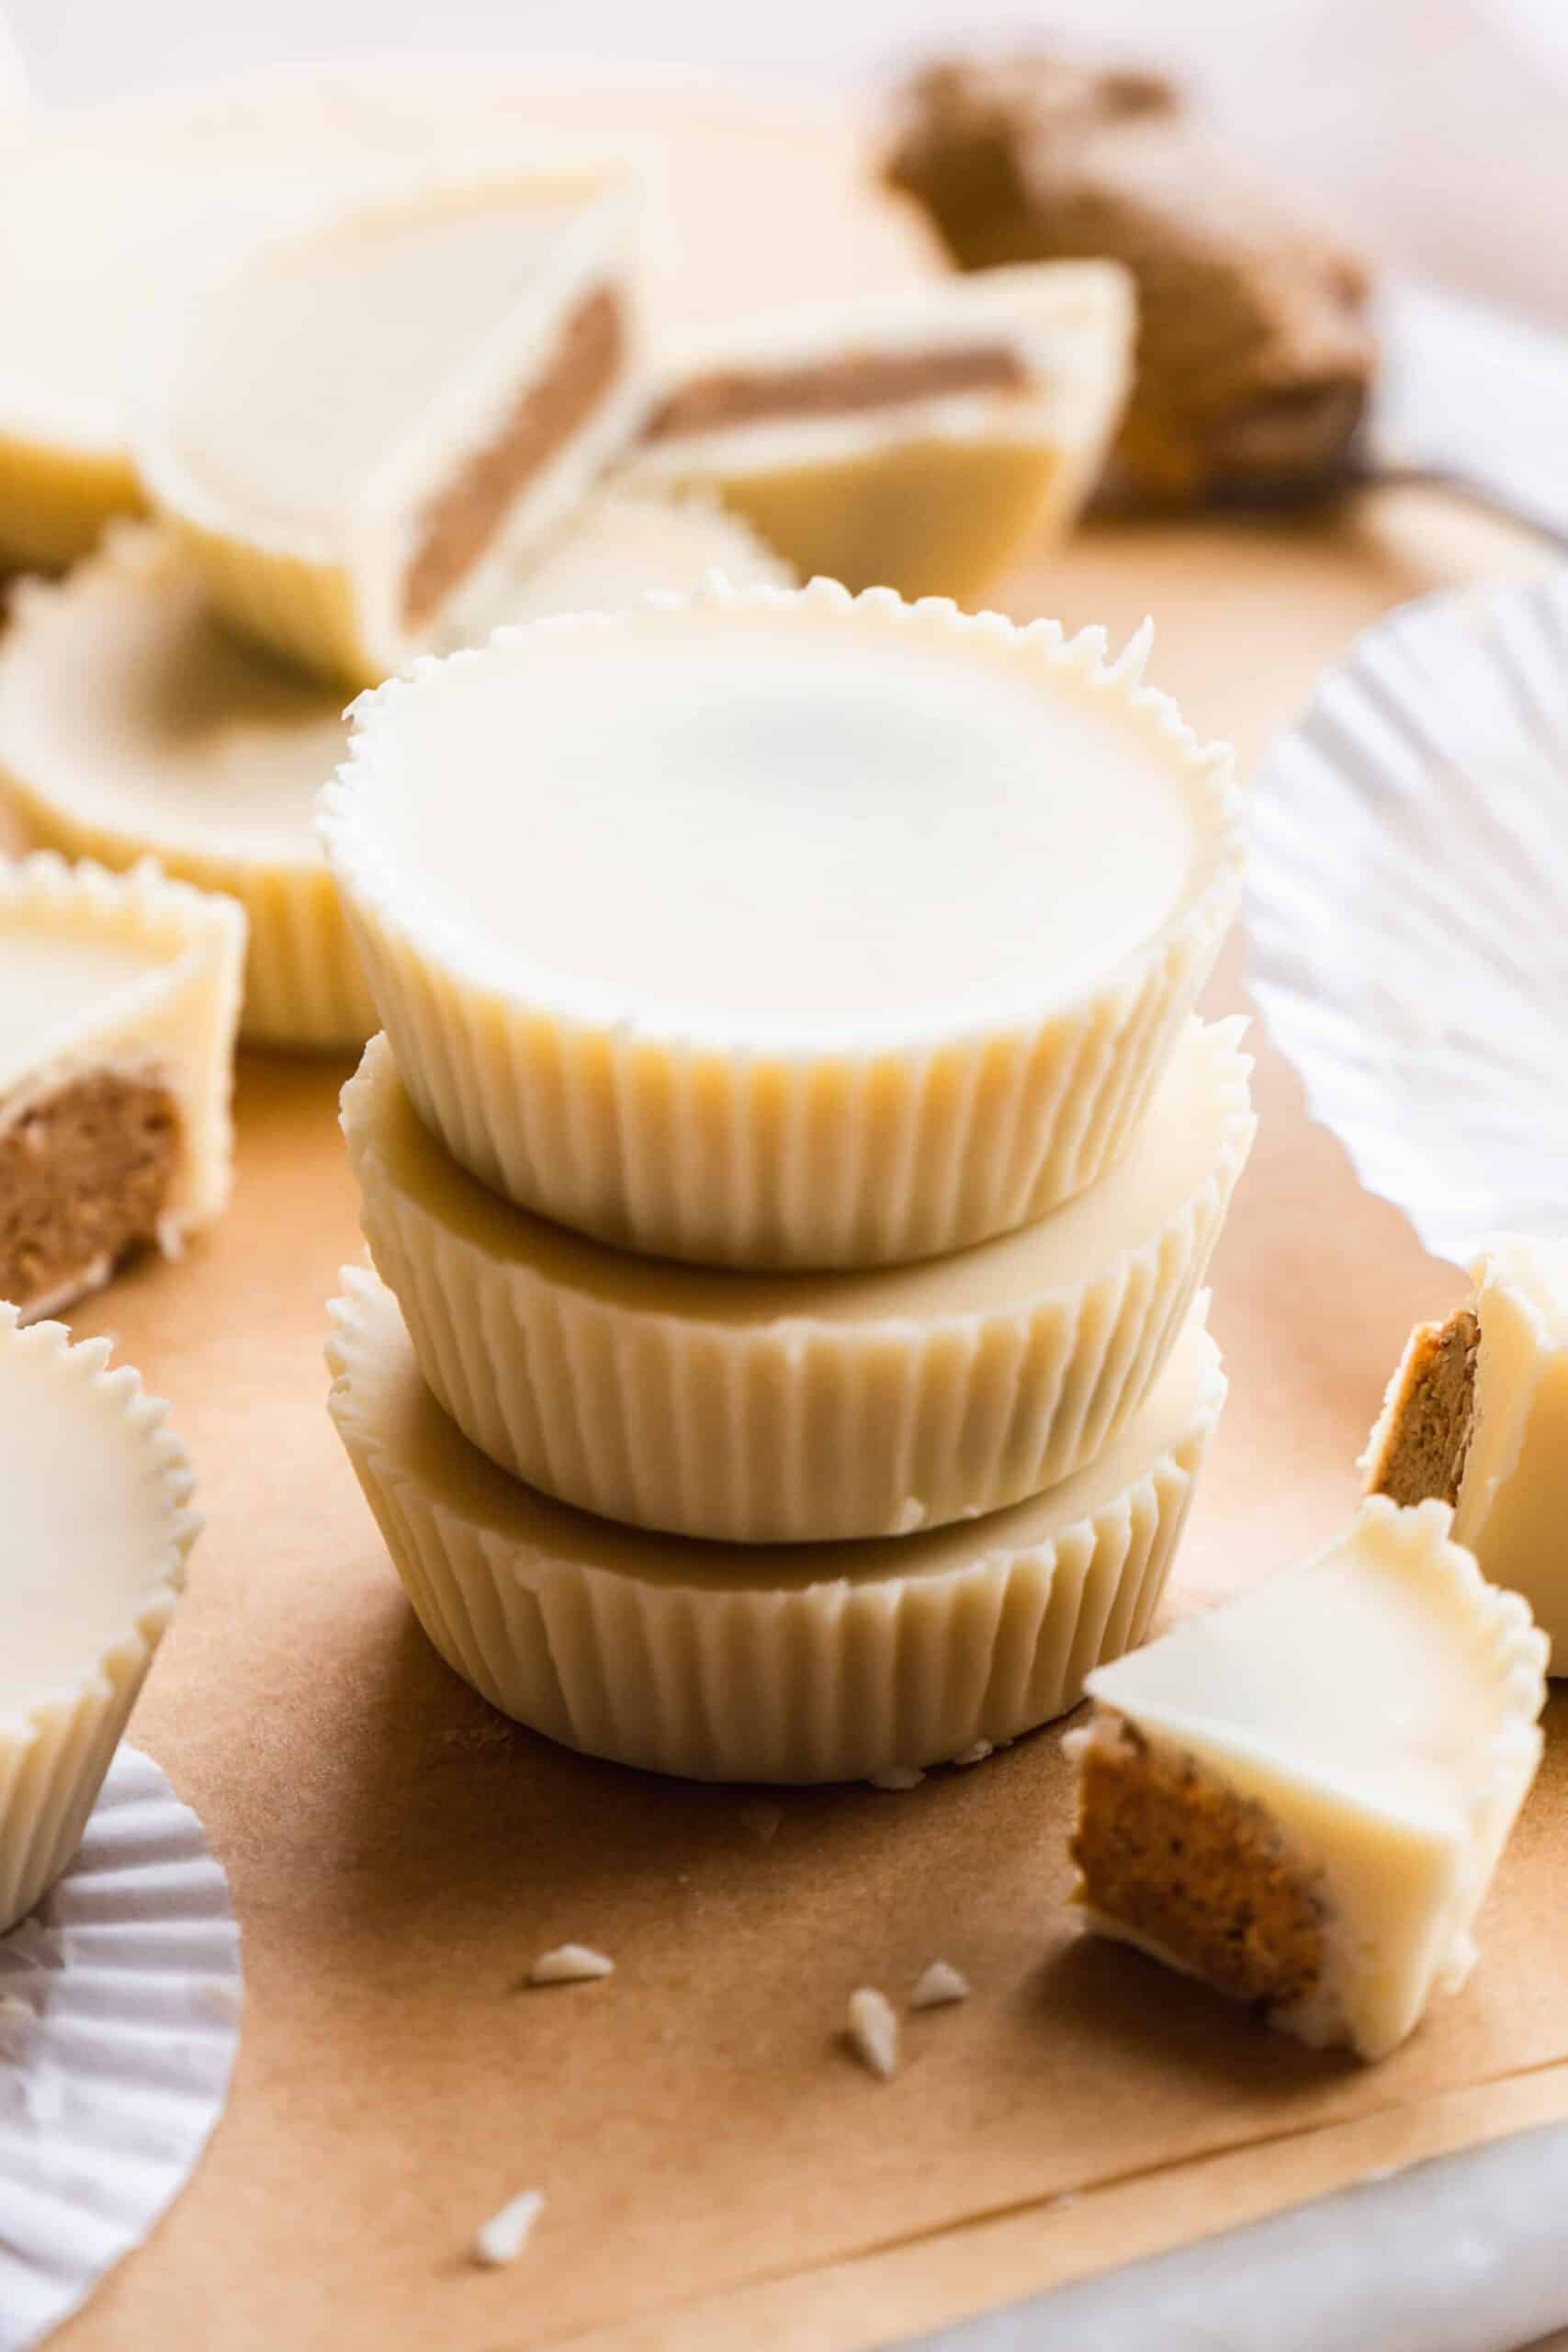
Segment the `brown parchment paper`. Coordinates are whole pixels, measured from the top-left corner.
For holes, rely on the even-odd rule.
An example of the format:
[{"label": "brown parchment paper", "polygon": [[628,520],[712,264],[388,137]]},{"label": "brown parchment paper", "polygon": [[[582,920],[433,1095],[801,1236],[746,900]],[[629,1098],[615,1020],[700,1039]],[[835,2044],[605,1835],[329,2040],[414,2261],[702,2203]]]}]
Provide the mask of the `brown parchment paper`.
[{"label": "brown parchment paper", "polygon": [[[231,1215],[182,1264],[141,1268],[82,1314],[168,1396],[196,1459],[208,1532],[133,1730],[199,1812],[232,1882],[249,1988],[234,2094],[208,2155],[165,2223],[58,2340],[72,2352],[497,2351],[586,2340],[602,2352],[760,2345],[854,2347],[1270,2211],[1365,2173],[1568,2112],[1568,1992],[1557,1953],[1568,1809],[1568,1702],[1554,1705],[1546,1764],[1485,1913],[1475,1979],[1378,2069],[1306,2052],[1132,1953],[1083,1940],[1064,1907],[1068,1781],[1055,1727],[976,1770],[932,1774],[915,1792],[779,1792],[777,1834],[761,1837],[742,1792],[664,1783],[572,1758],[497,1718],[434,1657],[411,1617],[323,1410],[323,1303],[358,1236],[333,1106],[344,1069],[249,1058],[241,1069],[239,1185]],[[1213,1274],[1233,1395],[1178,1568],[1178,1606],[1271,1568],[1329,1534],[1355,1500],[1354,1461],[1407,1323],[1450,1302],[1459,1278],[1426,1260],[1394,1212],[1359,1193],[1337,1145],[1305,1121],[1293,1079],[1257,1037],[1262,1134]],[[1507,536],[1402,492],[1329,522],[1097,529],[1010,601],[1125,633],[1151,611],[1161,628],[1152,675],[1251,758],[1354,630],[1404,597],[1533,560]],[[938,1954],[969,1974],[970,2003],[908,2020],[898,2079],[876,2084],[837,2046],[847,1993],[868,1981],[898,1998]],[[465,2259],[475,2224],[527,2185],[549,2199],[525,2259],[487,2275]],[[529,1994],[515,1988],[536,1953],[570,1937],[601,1945],[618,1963],[607,1983]],[[1215,1011],[1241,1001],[1236,954],[1211,993]]]}]

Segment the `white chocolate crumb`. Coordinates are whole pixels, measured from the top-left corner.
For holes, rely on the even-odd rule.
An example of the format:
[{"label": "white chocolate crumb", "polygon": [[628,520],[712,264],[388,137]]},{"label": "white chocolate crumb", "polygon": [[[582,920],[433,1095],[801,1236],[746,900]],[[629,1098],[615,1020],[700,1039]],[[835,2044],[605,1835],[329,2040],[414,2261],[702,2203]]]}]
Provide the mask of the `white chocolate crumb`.
[{"label": "white chocolate crumb", "polygon": [[991,1756],[996,1750],[993,1743],[984,1738],[979,1738],[952,1758],[953,1764],[957,1767],[967,1767],[978,1764]]},{"label": "white chocolate crumb", "polygon": [[503,2206],[476,2231],[470,2256],[476,2265],[485,2267],[502,2267],[515,2261],[525,2248],[545,2202],[542,2191],[532,2189],[522,2192]]},{"label": "white chocolate crumb", "polygon": [[896,1516],[893,1532],[898,1535],[912,1533],[924,1526],[927,1515],[925,1504],[918,1498],[909,1497],[902,1503]]},{"label": "white chocolate crumb", "polygon": [[527,1984],[534,1987],[595,1980],[609,1977],[615,1964],[609,1957],[590,1947],[575,1943],[566,1943],[545,1953],[536,1960],[528,1973]]},{"label": "white chocolate crumb", "polygon": [[740,1807],[740,1819],[747,1829],[763,1843],[771,1842],[783,1824],[783,1811],[778,1805],[765,1801],[753,1801]]},{"label": "white chocolate crumb", "polygon": [[897,2071],[898,2060],[898,2021],[890,2003],[878,1989],[863,1986],[852,1993],[848,2005],[846,2036],[850,2048],[865,2068],[881,2080],[890,2079]]},{"label": "white chocolate crumb", "polygon": [[889,1792],[901,1792],[912,1790],[923,1781],[925,1774],[921,1769],[908,1765],[894,1765],[869,1776],[869,1785],[880,1791]]},{"label": "white chocolate crumb", "polygon": [[1045,2212],[1066,2211],[1074,2208],[1078,2201],[1078,2192],[1066,2191],[1047,2199],[1042,2209]]},{"label": "white chocolate crumb", "polygon": [[909,2005],[911,2010],[923,2010],[961,2002],[969,1996],[971,1986],[962,1973],[940,1958],[931,1963],[920,1977],[910,1996]]}]

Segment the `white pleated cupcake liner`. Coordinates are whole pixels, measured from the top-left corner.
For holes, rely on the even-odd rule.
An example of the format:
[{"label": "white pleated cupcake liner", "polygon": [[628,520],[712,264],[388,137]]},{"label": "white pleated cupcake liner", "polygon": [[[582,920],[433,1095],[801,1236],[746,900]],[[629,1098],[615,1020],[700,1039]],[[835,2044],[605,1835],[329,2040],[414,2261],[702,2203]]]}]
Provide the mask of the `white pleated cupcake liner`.
[{"label": "white pleated cupcake liner", "polygon": [[1463,1263],[1491,1232],[1561,1233],[1568,1224],[1568,571],[1535,582],[1422,601],[1373,626],[1322,680],[1305,714],[1269,753],[1254,787],[1252,873],[1247,898],[1253,990],[1273,1039],[1301,1073],[1312,1114],[1341,1138],[1364,1185],[1401,1208],[1432,1253]]},{"label": "white pleated cupcake liner", "polygon": [[25,2352],[84,2302],[107,2269],[143,2242],[188,2178],[227,2100],[242,2004],[241,1947],[225,1880],[196,1818],[145,1755],[121,1747],[67,1873],[31,1917],[0,1941],[0,2352]]},{"label": "white pleated cupcake liner", "polygon": [[792,1581],[778,1581],[779,1555],[759,1554],[756,1585],[707,1584],[548,1555],[443,1496],[383,1441],[363,1384],[388,1300],[375,1276],[350,1271],[334,1312],[333,1414],[399,1574],[428,1637],[451,1666],[506,1714],[578,1751],[651,1770],[702,1780],[807,1783],[866,1778],[897,1765],[920,1767],[1018,1736],[1076,1705],[1089,1671],[1143,1638],[1162,1592],[1225,1387],[1210,1341],[1185,1427],[1116,1491],[1055,1532],[1037,1537],[1004,1514],[976,1528],[974,1552],[962,1565],[921,1572],[919,1536],[874,1548],[889,1555],[874,1574],[823,1555],[821,1581],[798,1580],[799,1550],[789,1554]]},{"label": "white pleated cupcake liner", "polygon": [[[400,698],[437,691],[440,665],[422,662],[361,705],[348,760],[322,796],[321,831],[383,1026],[420,1115],[479,1181],[536,1213],[634,1251],[718,1265],[830,1268],[908,1262],[961,1248],[1021,1226],[1080,1192],[1116,1159],[1145,1107],[1212,966],[1240,897],[1243,825],[1228,752],[1200,746],[1168,699],[1141,684],[1145,637],[1109,662],[1100,631],[1066,639],[1048,622],[1020,631],[996,614],[963,615],[941,599],[907,606],[886,590],[853,598],[820,578],[797,594],[711,582],[701,597],[717,627],[745,628],[791,604],[809,610],[815,626],[917,637],[1040,687],[1110,700],[1190,784],[1209,831],[1187,899],[1156,937],[1070,1007],[931,1046],[785,1052],[637,1035],[627,1023],[524,1001],[471,973],[465,937],[421,915],[418,876],[392,870],[374,826],[376,761],[396,736]],[[515,637],[502,630],[482,651],[449,656],[450,664],[506,662]],[[637,619],[648,630],[681,621],[670,600],[649,599]]]},{"label": "white pleated cupcake liner", "polygon": [[344,1094],[344,1125],[362,1191],[361,1219],[379,1273],[398,1297],[427,1385],[470,1441],[502,1468],[577,1508],[634,1526],[736,1543],[796,1543],[897,1534],[998,1510],[1055,1484],[1104,1450],[1156,1380],[1206,1273],[1253,1131],[1238,1023],[1203,1034],[1191,1075],[1203,1092],[1192,1110],[1216,1132],[1214,1164],[1146,1233],[1079,1277],[1020,1299],[918,1323],[907,1317],[864,1327],[786,1316],[767,1327],[649,1310],[595,1280],[575,1286],[504,1250],[510,1212],[454,1169],[477,1213],[446,1217],[392,1173],[378,1142],[388,1134],[389,1058],[382,1040]]}]

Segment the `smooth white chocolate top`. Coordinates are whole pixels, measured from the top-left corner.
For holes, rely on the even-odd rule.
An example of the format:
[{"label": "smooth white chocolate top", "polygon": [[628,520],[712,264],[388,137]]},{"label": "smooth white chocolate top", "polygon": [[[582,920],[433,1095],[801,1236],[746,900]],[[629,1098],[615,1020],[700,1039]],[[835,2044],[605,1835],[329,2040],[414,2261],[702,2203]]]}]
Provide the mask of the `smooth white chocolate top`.
[{"label": "smooth white chocolate top", "polygon": [[34,906],[19,908],[0,904],[0,1093],[61,1057],[79,1049],[97,1031],[116,1027],[157,982],[169,959],[149,944],[141,947],[126,939],[102,935],[82,913],[61,916],[57,910]]},{"label": "smooth white chocolate top", "polygon": [[0,1643],[0,1721],[69,1694],[132,1629],[175,1573],[195,1526],[182,1508],[190,1485],[182,1450],[161,1426],[162,1411],[148,1405],[132,1373],[103,1371],[107,1340],[72,1349],[58,1324],[17,1329],[9,1309],[0,1309],[0,1487],[5,1493],[4,1599],[5,1638]]},{"label": "smooth white chocolate top", "polygon": [[1437,1502],[1402,1512],[1383,1497],[1365,1501],[1346,1532],[1318,1555],[1267,1577],[1222,1607],[1187,1618],[1160,1640],[1090,1675],[1089,1693],[1148,1732],[1164,1735],[1203,1760],[1251,1762],[1262,1780],[1312,1786],[1325,1807],[1407,1819],[1435,1834],[1466,1838],[1478,1792],[1489,1787],[1495,1741],[1517,1722],[1522,1731],[1540,1708],[1539,1643],[1521,1603],[1485,1586],[1469,1555],[1448,1539],[1450,1512]]},{"label": "smooth white chocolate top", "polygon": [[263,862],[315,867],[321,860],[310,822],[316,795],[342,755],[345,739],[341,694],[318,686],[249,648],[211,616],[198,577],[180,550],[144,528],[127,527],[62,584],[31,587],[0,650],[0,768],[65,805],[82,821],[169,850],[216,847]]},{"label": "smooth white chocolate top", "polygon": [[435,1403],[422,1377],[395,1298],[372,1274],[345,1269],[345,1297],[334,1310],[333,1412],[339,1424],[461,1518],[494,1532],[525,1560],[544,1566],[554,1560],[668,1584],[710,1589],[799,1589],[898,1576],[917,1579],[962,1572],[987,1555],[1017,1555],[1050,1544],[1144,1477],[1204,1419],[1217,1414],[1225,1391],[1217,1349],[1198,1318],[1190,1321],[1142,1408],[1095,1461],[1042,1495],[985,1518],[900,1537],[780,1545],[700,1541],[620,1527],[552,1500],[499,1470],[466,1439]]},{"label": "smooth white chocolate top", "polygon": [[209,504],[261,537],[304,548],[340,546],[381,468],[416,435],[436,428],[452,387],[462,384],[519,305],[536,297],[545,337],[572,235],[604,183],[528,175],[461,188],[435,189],[349,215],[330,228],[265,250],[210,294],[174,372],[164,437],[177,469],[200,487]]},{"label": "smooth white chocolate top", "polygon": [[355,836],[385,898],[472,978],[585,1021],[763,1044],[951,1036],[1070,1003],[1179,919],[1225,854],[1218,772],[1156,696],[1136,691],[1045,624],[1022,633],[993,616],[967,622],[940,603],[908,607],[880,590],[855,602],[824,582],[795,596],[714,594],[604,620],[542,621],[369,696],[327,831]]},{"label": "smooth white chocolate top", "polygon": [[1242,1150],[1252,1130],[1239,1019],[1206,1026],[1190,1021],[1132,1145],[1104,1178],[1049,1216],[989,1242],[911,1265],[829,1273],[750,1273],[684,1265],[611,1249],[505,1203],[460,1168],[422,1123],[400,1081],[387,1039],[374,1040],[344,1099],[344,1125],[376,1153],[387,1181],[459,1237],[476,1242],[491,1260],[528,1269],[564,1292],[610,1301],[619,1311],[728,1329],[784,1327],[881,1329],[1026,1309],[1099,1275],[1156,1239],[1213,1178],[1222,1152]]}]

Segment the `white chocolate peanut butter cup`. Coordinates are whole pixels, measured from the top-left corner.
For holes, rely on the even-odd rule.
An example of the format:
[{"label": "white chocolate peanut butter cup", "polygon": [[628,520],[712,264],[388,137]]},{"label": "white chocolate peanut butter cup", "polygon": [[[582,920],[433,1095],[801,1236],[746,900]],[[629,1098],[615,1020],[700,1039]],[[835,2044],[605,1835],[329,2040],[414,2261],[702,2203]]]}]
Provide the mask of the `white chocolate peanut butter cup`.
[{"label": "white chocolate peanut butter cup", "polygon": [[344,1096],[343,1125],[362,1193],[362,1222],[378,1270],[398,1297],[425,1380],[467,1436],[496,1464],[555,1498],[626,1524],[735,1543],[796,1543],[898,1534],[996,1510],[1064,1479],[1113,1440],[1158,1375],[1201,1285],[1254,1131],[1238,1020],[1206,1029],[1192,1021],[1127,1152],[1097,1184],[1041,1222],[946,1259],[861,1273],[755,1275],[631,1257],[516,1209],[466,1174],[417,1118],[384,1037],[374,1040]]},{"label": "white chocolate peanut butter cup", "polygon": [[345,1270],[329,1351],[332,1414],[417,1614],[441,1655],[495,1705],[560,1743],[616,1761],[693,1778],[807,1782],[853,1778],[956,1758],[981,1741],[1005,1741],[1074,1705],[1092,1666],[1145,1636],[1225,1392],[1216,1349],[1194,1319],[1139,1412],[1098,1460],[1043,1496],[976,1521],[897,1539],[836,1545],[735,1546],[629,1531],[551,1501],[500,1471],[462,1436],[425,1388],[393,1295],[367,1270]]},{"label": "white chocolate peanut butter cup", "polygon": [[1390,1385],[1363,1463],[1369,1489],[1406,1506],[1431,1498],[1452,1505],[1454,1539],[1472,1551],[1488,1578],[1524,1596],[1551,1646],[1549,1672],[1568,1672],[1568,1238],[1495,1235],[1471,1261],[1471,1296],[1444,1323],[1416,1326]]},{"label": "white chocolate peanut butter cup", "polygon": [[1476,1957],[1471,1928],[1540,1757],[1547,1645],[1521,1597],[1486,1583],[1471,1554],[1450,1539],[1450,1510],[1434,1498],[1405,1510],[1372,1497],[1336,1542],[1088,1678],[1095,1716],[1067,1741],[1081,1768],[1075,1853],[1090,1924],[1259,2008],[1280,2028],[1315,2046],[1345,2044],[1368,2060],[1387,2054],[1414,2029],[1433,1992],[1462,1984]]},{"label": "white chocolate peanut butter cup", "polygon": [[148,863],[123,876],[40,852],[0,870],[0,1293],[29,1317],[53,1313],[107,1280],[123,1256],[149,1243],[176,1255],[186,1238],[213,1221],[226,1204],[231,1181],[232,1062],[245,933],[244,914],[232,901],[171,881]]},{"label": "white chocolate peanut butter cup", "polygon": [[931,279],[873,303],[732,321],[660,356],[654,393],[624,478],[641,486],[713,488],[805,574],[824,573],[854,589],[887,584],[908,597],[938,593],[971,604],[1028,548],[1043,548],[1067,530],[1097,479],[1129,386],[1134,319],[1132,280],[1115,263],[1041,263]]},{"label": "white chocolate peanut butter cup", "polygon": [[698,595],[498,631],[483,649],[419,664],[359,704],[349,758],[322,796],[321,825],[383,1025],[418,1112],[468,1170],[522,1206],[628,1250],[720,1265],[819,1269],[902,1262],[967,1246],[1039,1217],[1093,1182],[1124,1149],[1235,911],[1242,865],[1242,819],[1229,751],[1198,744],[1168,699],[1140,684],[1144,639],[1109,663],[1098,631],[1065,640],[1060,629],[816,582],[803,591],[735,590],[718,580]]},{"label": "white chocolate peanut butter cup", "polygon": [[457,596],[479,595],[525,551],[544,546],[633,429],[643,399],[633,192],[600,173],[513,175],[405,195],[254,253],[197,305],[141,452],[146,487],[200,568],[214,604],[242,630],[321,674],[358,687],[379,680],[434,638]]},{"label": "white chocolate peanut butter cup", "polygon": [[249,918],[242,1033],[250,1042],[275,1046],[328,1049],[358,1046],[376,1027],[374,1011],[311,820],[319,789],[344,752],[342,693],[295,676],[232,634],[215,616],[197,570],[175,539],[146,526],[119,525],[98,553],[58,584],[27,582],[16,593],[11,627],[0,646],[0,781],[39,844],[121,871],[150,855],[177,879],[237,899]]},{"label": "white chocolate peanut butter cup", "polygon": [[181,1587],[199,1521],[187,1507],[192,1484],[187,1455],[132,1369],[107,1369],[110,1342],[99,1338],[73,1346],[64,1328],[46,1321],[23,1329],[15,1307],[0,1303],[0,1460],[6,1503],[6,1640],[0,1650],[0,1933],[23,1917],[59,1878],[73,1856]]}]

